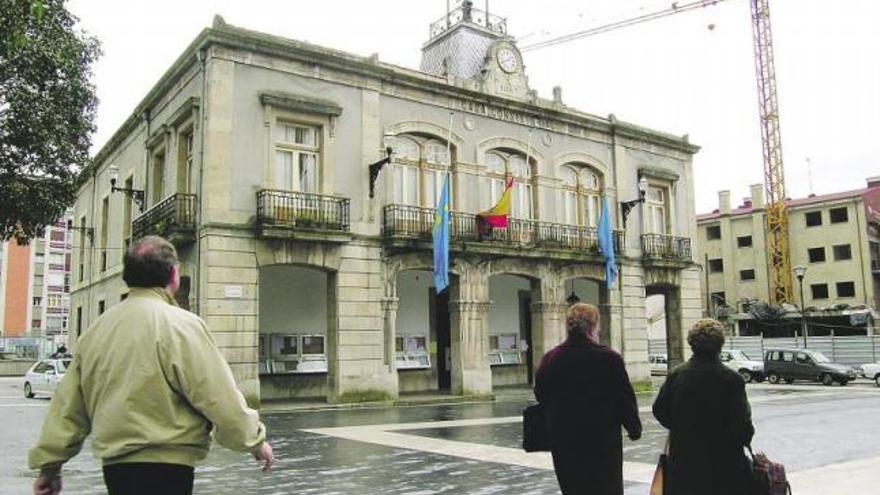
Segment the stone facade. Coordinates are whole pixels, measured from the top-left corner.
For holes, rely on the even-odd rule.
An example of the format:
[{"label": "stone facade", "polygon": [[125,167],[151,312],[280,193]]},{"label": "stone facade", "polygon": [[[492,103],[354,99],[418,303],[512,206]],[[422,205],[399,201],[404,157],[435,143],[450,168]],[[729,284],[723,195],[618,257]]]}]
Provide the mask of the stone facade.
[{"label": "stone facade", "polygon": [[[601,307],[605,340],[624,355],[632,380],[648,380],[645,292],[665,293],[675,321],[668,326],[681,333],[699,313],[699,273],[690,256],[690,240],[695,231],[691,158],[698,148],[681,138],[581,112],[529,91],[514,40],[493,30],[480,61],[487,69],[483,82],[414,71],[304,43],[229,26],[219,18],[196,38],[85,171],[73,215],[91,225],[109,206],[109,264],[103,271],[94,263],[101,246],[73,256],[84,256],[84,271],[75,275],[73,305],[83,308],[83,330],[98,316],[98,300],[108,308],[126,292],[120,277],[122,249],[130,239],[149,232],[167,235],[178,247],[189,288],[177,299],[206,320],[249,401],[324,396],[330,401],[387,400],[404,391],[446,390],[461,395],[489,395],[498,384],[527,384],[544,352],[564,339],[564,311],[570,293]],[[621,277],[608,288],[594,230],[600,194],[612,206],[637,197],[640,177],[650,180],[653,222],[637,207],[624,227],[618,207],[613,209]],[[430,231],[437,188],[447,172],[452,180],[451,288],[438,296],[433,289]],[[497,183],[512,177],[516,183],[514,218],[507,229],[479,233],[474,215],[497,201]],[[118,166],[120,182],[146,192],[144,212],[123,193],[110,194],[109,166]],[[393,151],[371,190],[370,165],[386,157],[386,147]],[[449,29],[472,29],[467,20],[458,20]]]}]

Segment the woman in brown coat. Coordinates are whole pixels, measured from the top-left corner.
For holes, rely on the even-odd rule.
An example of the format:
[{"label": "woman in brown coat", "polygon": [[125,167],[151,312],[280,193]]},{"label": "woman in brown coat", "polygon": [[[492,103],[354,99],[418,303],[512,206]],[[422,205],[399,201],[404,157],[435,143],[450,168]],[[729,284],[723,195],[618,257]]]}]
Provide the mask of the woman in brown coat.
[{"label": "woman in brown coat", "polygon": [[544,410],[551,443],[551,450],[557,479],[564,495],[620,495],[624,494],[622,471],[622,425],[633,441],[640,438],[642,429],[635,397],[621,355],[598,342],[599,312],[595,306],[580,303],[572,306],[568,311],[566,323],[568,337],[565,342],[546,353],[539,366],[536,376],[535,395]]}]

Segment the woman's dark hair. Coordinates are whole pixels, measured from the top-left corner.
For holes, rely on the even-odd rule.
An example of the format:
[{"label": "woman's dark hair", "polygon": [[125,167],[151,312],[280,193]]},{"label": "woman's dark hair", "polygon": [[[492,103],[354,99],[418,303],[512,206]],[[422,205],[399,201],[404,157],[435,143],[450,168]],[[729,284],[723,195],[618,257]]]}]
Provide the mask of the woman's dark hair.
[{"label": "woman's dark hair", "polygon": [[129,287],[140,287],[144,288],[165,287],[168,283],[172,267],[177,263],[177,255],[176,250],[170,242],[158,236],[145,236],[134,243],[126,252],[123,259],[124,264],[123,279]]},{"label": "woman's dark hair", "polygon": [[713,357],[719,355],[725,341],[724,333],[726,328],[719,321],[712,319],[701,319],[696,322],[688,334],[687,340],[694,354],[699,357]]}]

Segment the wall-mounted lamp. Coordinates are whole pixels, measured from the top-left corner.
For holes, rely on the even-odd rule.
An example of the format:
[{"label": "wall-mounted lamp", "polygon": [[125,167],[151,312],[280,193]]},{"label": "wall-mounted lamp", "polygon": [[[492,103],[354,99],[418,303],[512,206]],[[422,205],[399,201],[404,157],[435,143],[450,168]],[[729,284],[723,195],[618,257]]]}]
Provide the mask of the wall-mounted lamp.
[{"label": "wall-mounted lamp", "polygon": [[79,231],[85,234],[88,238],[91,245],[95,244],[94,243],[94,228],[90,227],[80,226],[74,226],[72,220],[68,219],[66,224],[67,230],[72,231]]},{"label": "wall-mounted lamp", "polygon": [[144,190],[138,190],[131,188],[123,188],[115,187],[118,179],[118,168],[115,164],[108,167],[111,174],[110,180],[111,186],[111,193],[120,192],[127,194],[137,205],[140,212],[143,212],[145,207],[145,194]]},{"label": "wall-mounted lamp", "polygon": [[566,300],[566,301],[570,306],[580,302],[580,299],[576,294],[574,290],[574,280],[573,278],[570,282],[571,286],[571,293]]},{"label": "wall-mounted lamp", "polygon": [[643,176],[639,179],[638,184],[639,198],[634,200],[622,202],[621,201],[622,223],[625,230],[627,217],[632,209],[636,206],[645,202],[646,193],[648,188],[648,180]]},{"label": "wall-mounted lamp", "polygon": [[[382,159],[369,165],[370,182],[369,185],[369,197],[374,198],[375,183],[378,177],[379,172],[386,164],[390,162],[393,152],[392,146],[386,146],[385,150],[386,156]],[[389,138],[393,138],[397,134],[389,133],[385,133],[383,137],[386,142]]]}]

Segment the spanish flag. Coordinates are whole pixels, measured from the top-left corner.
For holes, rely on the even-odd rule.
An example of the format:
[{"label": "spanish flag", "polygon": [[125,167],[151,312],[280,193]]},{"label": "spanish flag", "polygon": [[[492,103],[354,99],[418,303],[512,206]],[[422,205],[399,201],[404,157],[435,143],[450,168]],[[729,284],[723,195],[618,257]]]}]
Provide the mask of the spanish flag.
[{"label": "spanish flag", "polygon": [[513,181],[512,177],[506,181],[504,190],[497,204],[488,210],[477,214],[478,219],[481,221],[482,225],[494,228],[507,228],[508,224],[508,217],[510,212],[512,191]]}]

